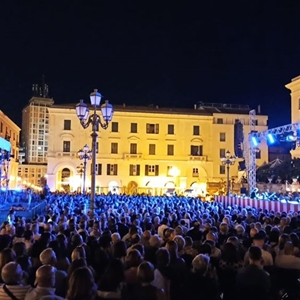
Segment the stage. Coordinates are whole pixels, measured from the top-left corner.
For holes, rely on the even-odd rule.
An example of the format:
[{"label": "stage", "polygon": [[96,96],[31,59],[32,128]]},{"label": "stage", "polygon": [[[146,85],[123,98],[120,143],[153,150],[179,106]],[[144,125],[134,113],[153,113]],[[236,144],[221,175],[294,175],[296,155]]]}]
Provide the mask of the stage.
[{"label": "stage", "polygon": [[268,211],[281,212],[300,212],[300,203],[292,202],[282,202],[285,200],[278,201],[268,200],[264,200],[252,199],[248,197],[244,197],[224,196],[215,196],[214,198],[216,202],[222,203],[225,207],[228,206],[232,206],[236,205],[242,207],[242,208],[246,208],[247,206],[256,208],[267,209]]}]

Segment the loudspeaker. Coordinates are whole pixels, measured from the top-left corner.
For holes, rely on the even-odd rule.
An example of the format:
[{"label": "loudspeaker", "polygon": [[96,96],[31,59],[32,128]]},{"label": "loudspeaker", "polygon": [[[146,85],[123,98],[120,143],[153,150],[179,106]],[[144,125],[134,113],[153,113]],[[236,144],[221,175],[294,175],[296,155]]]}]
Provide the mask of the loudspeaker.
[{"label": "loudspeaker", "polygon": [[247,194],[247,189],[244,187],[243,186],[240,190],[240,193],[243,194]]},{"label": "loudspeaker", "polygon": [[234,148],[235,156],[239,158],[243,158],[243,147],[242,147],[244,139],[243,130],[243,124],[238,120],[236,120],[234,126]]}]

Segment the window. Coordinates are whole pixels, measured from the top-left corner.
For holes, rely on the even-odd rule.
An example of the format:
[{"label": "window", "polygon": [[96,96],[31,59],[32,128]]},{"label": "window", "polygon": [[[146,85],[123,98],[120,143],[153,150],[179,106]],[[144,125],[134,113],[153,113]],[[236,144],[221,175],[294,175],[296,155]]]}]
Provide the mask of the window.
[{"label": "window", "polygon": [[116,164],[107,164],[107,175],[112,175],[110,176],[115,175],[116,177],[118,170],[118,165]]},{"label": "window", "polygon": [[111,153],[113,154],[117,154],[118,152],[118,143],[111,143]]},{"label": "window", "polygon": [[193,128],[193,135],[200,135],[200,126],[196,125],[194,125]]},{"label": "window", "polygon": [[256,159],[261,159],[261,151],[258,149],[257,148],[255,152],[256,156]]},{"label": "window", "polygon": [[226,133],[222,132],[220,134],[220,142],[225,142],[226,140]]},{"label": "window", "polygon": [[172,156],[174,155],[174,145],[167,145],[167,155]]},{"label": "window", "polygon": [[154,144],[149,144],[149,155],[155,155],[156,151],[156,145]]},{"label": "window", "polygon": [[172,134],[173,136],[174,132],[174,125],[172,124],[168,124],[168,134]]},{"label": "window", "polygon": [[64,120],[64,130],[71,130],[71,120]]},{"label": "window", "polygon": [[130,146],[130,154],[137,154],[137,144],[135,143],[131,143]]},{"label": "window", "polygon": [[173,167],[174,166],[167,166],[167,176],[171,176],[170,171]]},{"label": "window", "polygon": [[157,165],[145,165],[145,176],[158,176],[159,174],[159,166]]},{"label": "window", "polygon": [[220,171],[219,169],[220,173],[221,174],[225,174],[225,165],[220,165]]},{"label": "window", "polygon": [[135,165],[131,164],[129,167],[129,175],[132,176],[139,176],[140,174],[140,165]]},{"label": "window", "polygon": [[146,133],[151,134],[158,134],[159,132],[159,124],[151,124],[147,123],[146,126]]},{"label": "window", "polygon": [[199,169],[197,168],[193,168],[192,171],[192,176],[194,177],[198,177],[199,175]]},{"label": "window", "polygon": [[63,152],[70,152],[70,141],[63,141]]},{"label": "window", "polygon": [[131,123],[131,127],[130,132],[133,133],[137,133],[137,123]]},{"label": "window", "polygon": [[118,132],[118,122],[112,122],[112,132]]},{"label": "window", "polygon": [[220,149],[219,155],[220,153],[220,158],[225,157],[226,153],[226,150],[224,149]]},{"label": "window", "polygon": [[217,118],[217,124],[223,124],[223,119],[221,118]]},{"label": "window", "polygon": [[95,171],[96,175],[102,175],[102,164],[96,164],[96,168]]},{"label": "window", "polygon": [[191,151],[190,155],[193,156],[202,156],[203,154],[203,146],[201,145],[197,146],[195,145],[191,145]]}]

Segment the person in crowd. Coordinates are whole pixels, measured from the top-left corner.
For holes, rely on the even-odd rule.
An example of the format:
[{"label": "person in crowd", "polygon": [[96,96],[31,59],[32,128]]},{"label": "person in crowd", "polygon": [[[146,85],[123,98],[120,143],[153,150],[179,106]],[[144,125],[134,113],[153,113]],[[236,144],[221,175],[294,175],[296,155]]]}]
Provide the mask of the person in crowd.
[{"label": "person in crowd", "polygon": [[60,296],[64,296],[66,292],[66,286],[67,274],[65,271],[59,270],[56,267],[56,263],[57,261],[55,252],[50,248],[46,248],[48,249],[43,250],[40,255],[39,258],[42,265],[48,265],[52,266],[55,274],[55,291],[56,295]]},{"label": "person in crowd", "polygon": [[36,272],[35,287],[29,290],[25,296],[25,300],[38,300],[42,298],[44,296],[51,296],[55,295],[55,270],[52,266],[48,265],[42,265]]},{"label": "person in crowd", "polygon": [[72,273],[72,274],[68,284],[69,287],[67,293],[66,298],[69,300],[96,300],[97,294],[97,287],[95,283],[93,274],[92,273],[88,267],[82,267],[77,269]]},{"label": "person in crowd", "polygon": [[249,258],[249,262],[248,266],[244,269],[240,270],[237,276],[236,283],[236,299],[240,299],[251,300],[255,299],[258,300],[263,300],[270,299],[270,291],[271,283],[269,274],[263,270],[264,260],[261,247],[257,246],[251,246],[248,252]]},{"label": "person in crowd", "polygon": [[24,300],[26,295],[30,288],[30,286],[21,284],[21,283],[23,276],[23,271],[20,265],[15,262],[9,262],[2,268],[1,275],[3,282],[3,283],[0,287],[0,299],[3,300],[10,300],[15,299]]}]

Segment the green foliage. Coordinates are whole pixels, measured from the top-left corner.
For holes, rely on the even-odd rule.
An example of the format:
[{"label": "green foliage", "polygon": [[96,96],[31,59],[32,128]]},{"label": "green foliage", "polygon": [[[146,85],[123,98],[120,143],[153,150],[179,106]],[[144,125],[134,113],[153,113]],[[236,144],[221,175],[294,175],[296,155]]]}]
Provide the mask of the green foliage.
[{"label": "green foliage", "polygon": [[266,164],[258,168],[256,172],[257,180],[259,182],[268,182],[268,178],[272,177],[275,182],[279,176],[281,178],[284,183],[285,179],[290,181],[293,177],[300,177],[300,159],[298,158],[296,159],[286,160],[284,161],[280,164],[274,167],[271,167],[270,164]]}]

